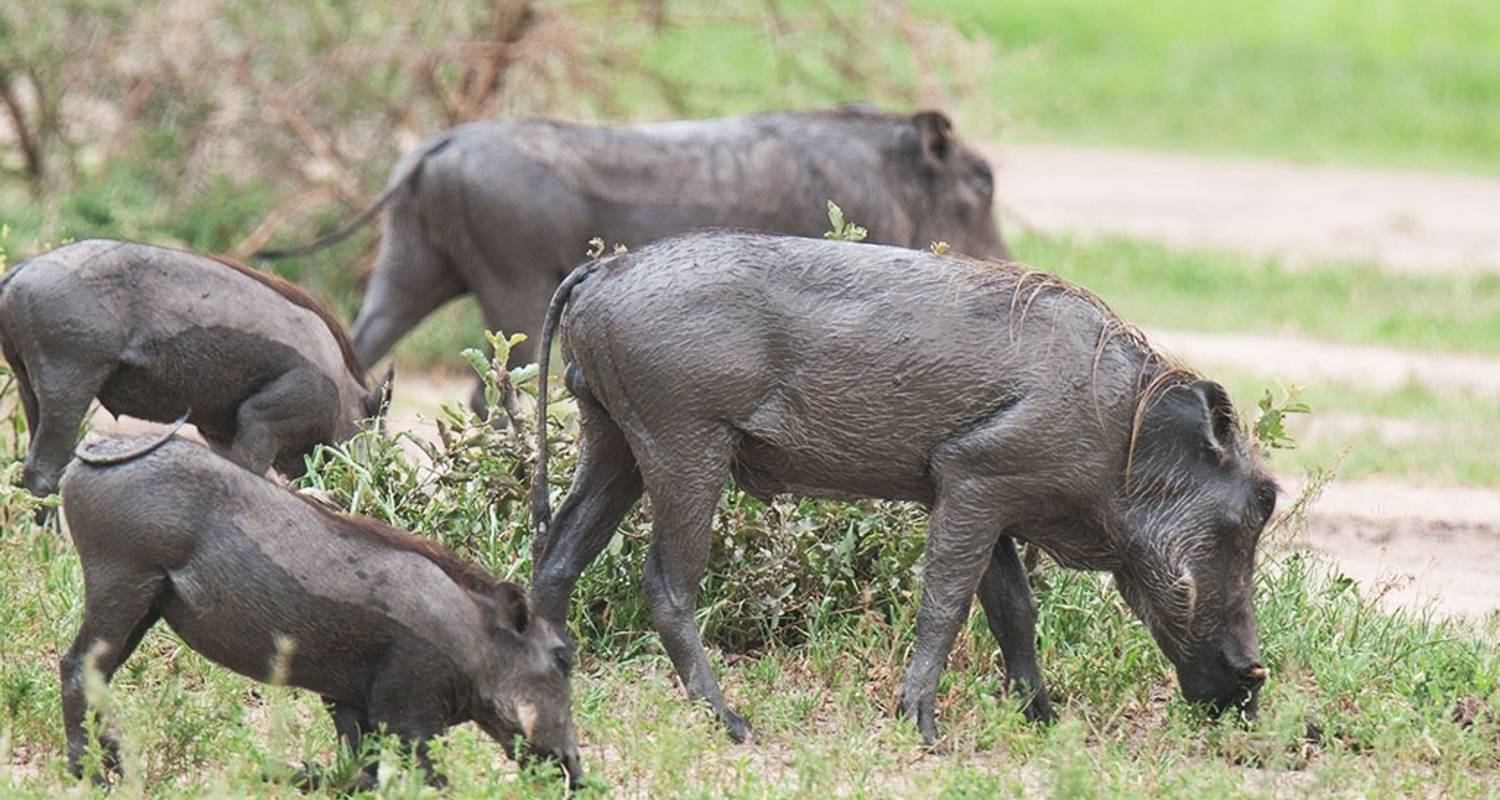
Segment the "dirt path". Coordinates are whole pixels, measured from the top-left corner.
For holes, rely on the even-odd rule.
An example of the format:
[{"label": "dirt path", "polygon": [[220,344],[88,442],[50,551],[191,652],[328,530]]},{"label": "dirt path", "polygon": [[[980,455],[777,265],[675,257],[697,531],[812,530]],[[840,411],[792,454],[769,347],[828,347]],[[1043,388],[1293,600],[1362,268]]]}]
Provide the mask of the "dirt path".
[{"label": "dirt path", "polygon": [[1029,145],[996,145],[984,149],[997,167],[997,195],[1010,224],[1069,234],[1135,236],[1184,247],[1201,246],[1288,257],[1294,262],[1358,259],[1408,271],[1500,271],[1500,180],[1391,170],[1357,170],[1264,161],[1209,158],[1141,151]]},{"label": "dirt path", "polygon": [[1477,617],[1500,609],[1500,491],[1469,488],[1414,487],[1387,480],[1333,481],[1313,506],[1306,535],[1298,544],[1331,557],[1343,572],[1361,582],[1368,589],[1383,593],[1387,605],[1420,608],[1429,603],[1441,611]]},{"label": "dirt path", "polygon": [[1150,340],[1198,368],[1219,366],[1272,374],[1291,381],[1340,381],[1379,390],[1397,389],[1412,380],[1436,391],[1468,390],[1500,398],[1500,358],[1458,354],[1433,353],[1383,347],[1330,343],[1301,337],[1206,333],[1148,328]]}]

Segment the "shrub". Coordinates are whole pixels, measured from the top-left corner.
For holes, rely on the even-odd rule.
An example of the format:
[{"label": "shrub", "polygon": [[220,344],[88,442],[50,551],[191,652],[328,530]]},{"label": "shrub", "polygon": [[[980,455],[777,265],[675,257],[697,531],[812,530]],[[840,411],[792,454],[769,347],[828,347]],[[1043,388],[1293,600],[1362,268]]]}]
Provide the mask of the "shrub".
[{"label": "shrub", "polygon": [[[770,642],[796,644],[821,627],[873,614],[892,622],[900,611],[914,606],[926,513],[909,503],[779,500],[766,504],[730,487],[721,501],[714,523],[714,547],[698,613],[706,641],[731,652],[755,651]],[[536,391],[535,366],[503,371],[511,341],[491,335],[495,358],[488,363],[474,350],[467,354],[486,382],[490,418],[509,417],[508,427],[494,428],[464,406],[445,405],[436,421],[436,443],[406,432],[389,439],[369,430],[344,446],[321,448],[309,458],[310,470],[298,484],[335,504],[433,537],[502,576],[529,578],[531,541],[527,496],[535,463],[535,432],[529,407]],[[618,535],[584,574],[575,591],[572,623],[595,654],[621,656],[634,651],[653,628],[640,584],[651,510],[644,502],[627,516]],[[554,382],[549,404],[549,476],[556,503],[578,460],[576,407]]]}]

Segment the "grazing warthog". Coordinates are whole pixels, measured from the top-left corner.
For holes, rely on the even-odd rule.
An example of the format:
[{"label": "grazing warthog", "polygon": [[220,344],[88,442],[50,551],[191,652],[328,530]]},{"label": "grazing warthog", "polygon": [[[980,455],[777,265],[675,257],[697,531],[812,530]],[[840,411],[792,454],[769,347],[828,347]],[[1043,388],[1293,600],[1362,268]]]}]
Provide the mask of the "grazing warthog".
[{"label": "grazing warthog", "polygon": [[352,437],[360,420],[378,415],[390,375],[374,390],[369,389],[341,327],[328,310],[305,292],[280,279],[228,261],[130,242],[89,240],[61,247],[18,264],[0,281],[0,348],[14,371],[31,438],[23,473],[23,484],[36,496],[50,495],[71,456],[81,422],[95,397],[110,413],[166,423],[183,416],[219,451],[259,474],[273,466],[292,478],[304,472],[303,455],[318,445]]},{"label": "grazing warthog", "polygon": [[[580,259],[592,236],[634,247],[665,236],[700,228],[728,227],[819,238],[827,228],[826,199],[840,204],[849,218],[868,228],[870,242],[922,248],[944,240],[956,251],[979,257],[1002,257],[1006,252],[993,215],[993,174],[985,160],[958,140],[947,117],[935,112],[900,115],[851,108],[834,111],[771,114],[710,120],[604,127],[526,120],[468,124],[431,140],[398,162],[381,197],[344,228],[304,248],[258,254],[269,259],[310,252],[342,239],[386,207],[380,250],[353,332],[356,354],[368,369],[400,338],[437,307],[469,291],[476,295],[489,328],[531,334],[511,352],[513,365],[531,362],[548,300],[560,280]],[[483,395],[477,388],[471,402],[482,411]]]},{"label": "grazing warthog", "polygon": [[[274,679],[321,694],[343,744],[358,755],[362,735],[383,727],[412,745],[432,780],[425,742],[451,725],[473,720],[512,755],[515,736],[525,738],[530,755],[560,760],[573,784],[582,778],[569,708],[572,649],[552,624],[533,615],[523,588],[495,578],[434,542],[365,518],[343,517],[222,459],[196,443],[168,436],[114,439],[81,448],[62,481],[63,509],[82,564],[85,588],[83,624],[61,663],[62,702],[70,768],[78,775],[87,746],[85,672],[96,668],[106,683],[156,621],[163,618],[188,646],[228,669],[262,681]],[[105,761],[117,763],[117,747],[105,738]]]},{"label": "grazing warthog", "polygon": [[[707,700],[737,740],[747,736],[748,725],[725,705],[694,624],[694,603],[710,550],[712,517],[726,477],[761,499],[784,493],[920,501],[931,508],[917,638],[899,704],[928,742],[935,741],[934,698],[940,672],[976,591],[1004,658],[1009,683],[1035,720],[1052,716],[1034,649],[1036,612],[1014,540],[1036,543],[1068,567],[1112,571],[1122,593],[1176,667],[1185,697],[1252,713],[1267,670],[1261,666],[1250,592],[1257,540],[1273,509],[1277,488],[1242,435],[1224,389],[1172,364],[1093,296],[1052,276],[1020,266],[835,242],[710,231],[674,238],[578,268],[552,300],[542,350],[541,381],[545,398],[550,338],[560,323],[566,382],[579,406],[581,451],[572,486],[555,519],[550,518],[544,460],[532,496],[537,550],[534,598],[540,616],[560,623],[579,572],[597,556],[644,487],[655,517],[643,580],[657,629],[689,694]],[[545,403],[538,411],[541,440],[546,436]]]}]

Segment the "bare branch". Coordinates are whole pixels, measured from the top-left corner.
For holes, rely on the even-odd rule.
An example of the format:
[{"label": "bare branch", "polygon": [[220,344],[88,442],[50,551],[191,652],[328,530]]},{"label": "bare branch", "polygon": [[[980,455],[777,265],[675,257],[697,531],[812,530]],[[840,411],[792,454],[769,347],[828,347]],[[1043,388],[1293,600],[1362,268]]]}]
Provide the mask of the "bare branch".
[{"label": "bare branch", "polygon": [[38,184],[44,176],[45,166],[39,142],[26,118],[26,114],[14,89],[11,79],[12,73],[6,65],[0,65],[0,100],[4,105],[13,127],[25,164],[25,175],[34,184]]}]

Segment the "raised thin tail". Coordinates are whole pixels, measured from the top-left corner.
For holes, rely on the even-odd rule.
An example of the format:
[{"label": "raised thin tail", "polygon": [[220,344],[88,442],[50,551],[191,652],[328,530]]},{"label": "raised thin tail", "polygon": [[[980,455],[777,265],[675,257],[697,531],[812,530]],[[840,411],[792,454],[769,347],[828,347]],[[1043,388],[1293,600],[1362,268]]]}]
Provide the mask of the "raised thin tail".
[{"label": "raised thin tail", "polygon": [[115,450],[120,446],[138,441],[140,437],[106,439],[89,443],[80,444],[75,451],[75,457],[81,462],[97,466],[118,464],[130,461],[152,452],[174,437],[186,422],[189,412],[187,412],[164,431],[142,443],[123,450]]},{"label": "raised thin tail", "polygon": [[531,515],[534,533],[533,551],[535,564],[539,559],[549,534],[551,515],[547,466],[547,435],[548,379],[553,338],[562,313],[575,287],[608,258],[589,262],[574,269],[560,284],[551,299],[544,323],[538,361],[539,368],[537,410],[537,464],[531,492]]},{"label": "raised thin tail", "polygon": [[381,209],[412,179],[418,174],[428,158],[446,148],[453,140],[452,135],[446,135],[428,146],[399,173],[377,199],[354,218],[333,232],[310,243],[296,247],[281,249],[265,249],[254,252],[250,257],[261,260],[275,260],[306,255],[326,248],[343,240],[372,220]]}]

